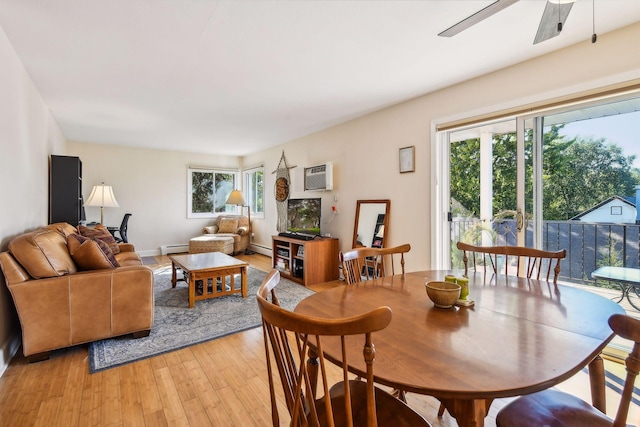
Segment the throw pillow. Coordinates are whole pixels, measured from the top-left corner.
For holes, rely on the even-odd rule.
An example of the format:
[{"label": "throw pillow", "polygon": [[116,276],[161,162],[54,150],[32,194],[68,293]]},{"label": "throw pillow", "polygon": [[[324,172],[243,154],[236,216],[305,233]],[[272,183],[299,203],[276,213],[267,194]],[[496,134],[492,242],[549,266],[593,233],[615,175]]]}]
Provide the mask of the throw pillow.
[{"label": "throw pillow", "polygon": [[220,220],[219,225],[218,233],[235,233],[238,228],[238,219],[236,218],[224,218]]},{"label": "throw pillow", "polygon": [[111,250],[114,255],[120,252],[119,247],[112,234],[105,227],[99,224],[92,228],[81,225],[78,228],[78,230],[82,236],[87,237],[93,240],[100,240],[107,244]]},{"label": "throw pillow", "polygon": [[76,234],[70,234],[67,238],[67,245],[69,249],[69,253],[76,264],[81,270],[111,269],[119,266],[119,265],[108,245],[100,240],[95,240]]}]

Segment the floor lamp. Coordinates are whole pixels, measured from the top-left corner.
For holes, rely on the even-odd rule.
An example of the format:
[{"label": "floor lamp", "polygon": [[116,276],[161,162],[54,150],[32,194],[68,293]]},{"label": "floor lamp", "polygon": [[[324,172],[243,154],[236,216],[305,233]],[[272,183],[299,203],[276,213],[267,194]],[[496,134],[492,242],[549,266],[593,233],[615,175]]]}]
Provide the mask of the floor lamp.
[{"label": "floor lamp", "polygon": [[250,212],[251,208],[246,203],[242,193],[240,190],[233,190],[230,194],[226,202],[228,204],[235,205],[248,208],[248,215],[249,227],[248,231],[249,235],[249,246],[245,250],[244,255],[250,255],[256,253],[250,250],[252,238],[252,230]]},{"label": "floor lamp", "polygon": [[104,225],[103,218],[103,207],[120,207],[114,195],[112,187],[109,185],[105,185],[103,181],[100,185],[95,185],[92,190],[89,197],[85,203],[85,206],[100,206],[100,224]]}]

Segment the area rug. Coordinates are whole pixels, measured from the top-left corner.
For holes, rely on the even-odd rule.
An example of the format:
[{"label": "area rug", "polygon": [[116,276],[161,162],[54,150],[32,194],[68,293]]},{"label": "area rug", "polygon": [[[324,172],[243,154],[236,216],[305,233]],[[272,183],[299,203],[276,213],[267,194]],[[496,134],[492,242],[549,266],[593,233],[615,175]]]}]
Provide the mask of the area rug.
[{"label": "area rug", "polygon": [[[154,324],[149,337],[134,339],[131,335],[89,343],[89,368],[92,373],[197,344],[256,327],[261,326],[261,318],[255,295],[267,273],[251,267],[248,270],[248,296],[244,298],[237,294],[196,302],[194,308],[188,309],[188,288],[185,282],[178,282],[176,289],[171,287],[171,266],[154,271],[154,291],[155,301]],[[314,292],[283,278],[276,288],[280,304],[291,311],[300,301]]]}]

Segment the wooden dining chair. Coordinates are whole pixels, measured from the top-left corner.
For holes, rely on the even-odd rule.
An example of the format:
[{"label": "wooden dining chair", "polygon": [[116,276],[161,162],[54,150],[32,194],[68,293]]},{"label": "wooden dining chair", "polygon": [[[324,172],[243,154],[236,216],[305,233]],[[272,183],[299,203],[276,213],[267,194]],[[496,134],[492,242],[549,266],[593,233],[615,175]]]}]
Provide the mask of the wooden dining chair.
[{"label": "wooden dining chair", "polygon": [[[464,275],[468,276],[470,257],[473,264],[474,271],[478,271],[480,266],[484,266],[485,270],[490,267],[494,274],[503,273],[507,275],[515,275],[540,280],[541,274],[544,279],[546,270],[546,280],[549,281],[552,265],[555,259],[555,267],[553,267],[553,284],[557,285],[557,279],[560,272],[560,261],[566,257],[566,250],[554,251],[546,251],[530,248],[514,246],[477,246],[462,242],[457,242],[457,248],[463,252],[463,261],[465,269]],[[445,410],[444,405],[439,406],[438,417],[442,416]],[[504,269],[499,265],[504,264]]]},{"label": "wooden dining chair", "polygon": [[[280,426],[275,379],[279,375],[287,408],[291,418],[290,426],[371,426],[383,425],[406,426],[430,426],[426,420],[404,403],[374,385],[373,365],[376,351],[372,341],[372,332],[382,330],[390,323],[392,315],[390,307],[380,307],[368,313],[344,319],[321,319],[302,315],[286,310],[279,306],[275,289],[280,280],[280,273],[273,269],[257,291],[257,299],[262,318],[267,367],[268,371],[273,425]],[[343,380],[333,385],[329,385],[329,378],[332,374],[322,351],[322,343],[331,339],[340,339],[342,344],[342,360],[339,364]],[[349,358],[364,357],[366,368],[365,381],[348,379]],[[357,339],[364,344],[362,353],[352,354],[348,353],[345,346],[346,340]],[[317,358],[317,364],[303,362],[310,350]],[[322,395],[316,398],[318,388]]]},{"label": "wooden dining chair", "polygon": [[398,270],[400,274],[405,274],[405,265],[404,254],[410,251],[411,247],[409,243],[398,246],[389,248],[373,248],[365,247],[355,248],[344,252],[340,252],[339,256],[343,271],[343,275],[347,284],[359,283],[361,281],[383,276],[396,274],[396,261],[398,264]]},{"label": "wooden dining chair", "polygon": [[610,418],[600,411],[577,397],[554,389],[550,389],[517,398],[499,411],[496,421],[498,427],[557,426],[625,427],[630,404],[634,390],[634,383],[640,369],[640,320],[621,314],[613,314],[609,320],[609,325],[616,334],[623,338],[634,341],[633,349],[625,361],[627,374],[615,419]]},{"label": "wooden dining chair", "polygon": [[553,270],[553,283],[556,284],[560,271],[560,261],[566,258],[566,250],[552,251],[547,251],[531,248],[516,246],[477,246],[457,241],[457,248],[463,252],[463,260],[465,268],[465,275],[468,275],[470,257],[472,261],[475,272],[481,264],[485,269],[490,267],[495,274],[504,272],[505,275],[513,275],[541,280],[549,281]]}]

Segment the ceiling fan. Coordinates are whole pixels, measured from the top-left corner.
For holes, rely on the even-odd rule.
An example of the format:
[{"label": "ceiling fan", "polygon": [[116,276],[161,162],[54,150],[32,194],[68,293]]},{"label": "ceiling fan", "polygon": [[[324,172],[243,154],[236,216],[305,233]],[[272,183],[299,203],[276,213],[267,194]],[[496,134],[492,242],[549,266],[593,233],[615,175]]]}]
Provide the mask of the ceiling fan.
[{"label": "ceiling fan", "polygon": [[[534,45],[559,35],[569,14],[575,0],[547,0],[545,8],[533,43]],[[519,1],[520,0],[498,0],[493,3],[464,19],[438,34],[440,36],[447,37],[451,37],[476,24]]]}]

